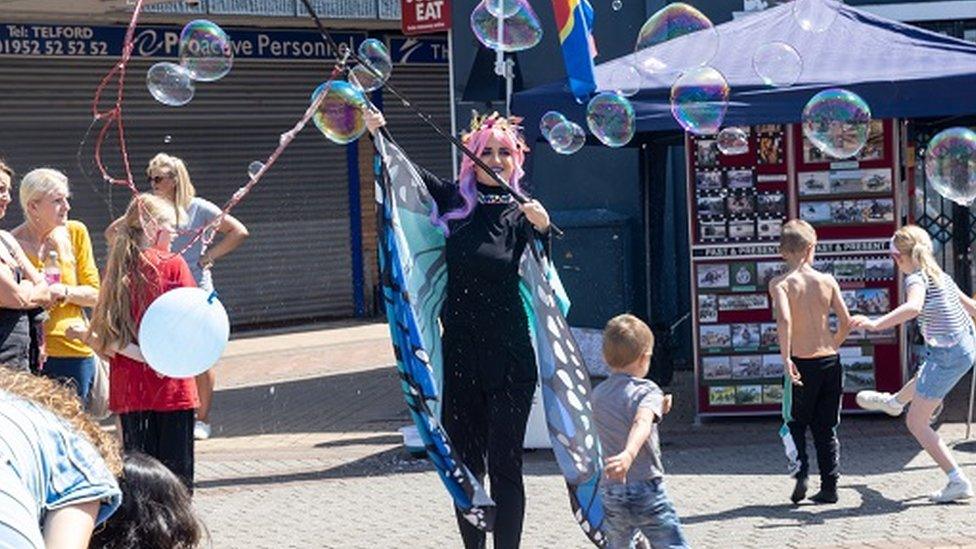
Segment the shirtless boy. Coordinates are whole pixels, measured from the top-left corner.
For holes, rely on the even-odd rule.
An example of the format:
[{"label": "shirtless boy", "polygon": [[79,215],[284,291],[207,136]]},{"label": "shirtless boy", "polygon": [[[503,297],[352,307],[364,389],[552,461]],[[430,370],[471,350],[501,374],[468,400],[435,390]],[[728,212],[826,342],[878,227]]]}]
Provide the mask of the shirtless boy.
[{"label": "shirtless boy", "polygon": [[[837,503],[837,484],[839,473],[839,446],[836,431],[840,418],[843,372],[837,350],[850,331],[851,317],[841,295],[840,287],[832,275],[818,272],[812,266],[817,237],[813,227],[808,222],[793,219],[783,225],[779,251],[787,264],[787,272],[771,280],[769,286],[778,327],[778,341],[786,372],[793,385],[787,384],[784,414],[789,433],[783,438],[788,448],[795,443],[796,459],[791,465],[796,482],[791,499],[796,504],[807,496],[809,462],[806,450],[806,431],[809,426],[812,433],[821,480],[821,490],[809,499],[818,503]],[[829,330],[829,315],[832,310],[838,316],[838,326],[836,334]]]}]

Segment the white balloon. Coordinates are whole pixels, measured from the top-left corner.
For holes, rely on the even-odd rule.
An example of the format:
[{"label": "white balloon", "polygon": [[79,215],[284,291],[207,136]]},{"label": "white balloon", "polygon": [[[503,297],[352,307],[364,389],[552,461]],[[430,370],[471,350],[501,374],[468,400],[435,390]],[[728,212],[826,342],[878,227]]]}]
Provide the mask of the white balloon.
[{"label": "white balloon", "polygon": [[225,308],[215,295],[211,300],[211,294],[199,288],[188,287],[175,289],[165,293],[152,302],[144,314],[139,327],[139,343],[140,349],[149,366],[162,375],[177,378],[188,378],[193,377],[211,368],[220,357],[229,339],[229,321]]}]

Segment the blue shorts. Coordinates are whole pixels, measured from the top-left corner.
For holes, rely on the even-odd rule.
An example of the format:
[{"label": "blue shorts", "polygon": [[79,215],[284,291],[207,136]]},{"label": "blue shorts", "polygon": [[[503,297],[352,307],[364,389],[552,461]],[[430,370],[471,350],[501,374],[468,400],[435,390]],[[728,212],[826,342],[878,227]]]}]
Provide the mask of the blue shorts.
[{"label": "blue shorts", "polygon": [[683,549],[689,547],[682,534],[679,519],[672,503],[666,494],[662,478],[619,484],[603,485],[602,496],[605,515],[604,530],[608,539],[609,549],[628,549],[635,534],[639,531],[648,539],[652,548]]},{"label": "blue shorts", "polygon": [[976,338],[971,330],[957,345],[949,347],[938,347],[926,346],[923,355],[923,361],[919,368],[917,376],[916,394],[927,399],[943,399],[956,384],[970,369],[976,361]]}]

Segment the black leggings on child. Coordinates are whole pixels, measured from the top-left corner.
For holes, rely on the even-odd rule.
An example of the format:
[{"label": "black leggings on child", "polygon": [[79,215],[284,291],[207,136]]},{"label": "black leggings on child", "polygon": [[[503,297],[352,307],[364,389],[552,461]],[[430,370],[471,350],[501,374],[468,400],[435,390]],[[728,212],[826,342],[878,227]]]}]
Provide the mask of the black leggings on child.
[{"label": "black leggings on child", "polygon": [[120,414],[123,436],[123,444],[126,451],[138,451],[158,459],[183,482],[192,494],[193,488],[194,464],[194,409],[164,412],[154,411],[137,411]]},{"label": "black leggings on child", "polygon": [[792,419],[788,424],[791,435],[797,447],[800,469],[796,477],[808,477],[809,461],[806,449],[806,431],[808,426],[812,433],[823,488],[835,489],[839,473],[839,442],[835,432],[840,420],[840,407],[842,395],[843,371],[838,354],[830,356],[810,359],[792,358],[801,376],[802,385],[792,387],[792,404],[791,413]]}]

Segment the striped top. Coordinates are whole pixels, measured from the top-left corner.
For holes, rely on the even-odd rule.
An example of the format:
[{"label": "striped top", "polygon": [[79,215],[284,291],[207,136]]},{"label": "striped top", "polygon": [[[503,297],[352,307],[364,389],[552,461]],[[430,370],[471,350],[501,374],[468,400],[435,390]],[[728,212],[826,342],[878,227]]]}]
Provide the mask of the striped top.
[{"label": "striped top", "polygon": [[926,344],[932,347],[948,347],[956,345],[969,330],[972,325],[972,321],[963,308],[960,301],[958,288],[950,276],[943,272],[941,276],[941,285],[937,285],[920,270],[906,277],[906,290],[915,285],[923,285],[925,292],[924,304],[919,319]]}]

